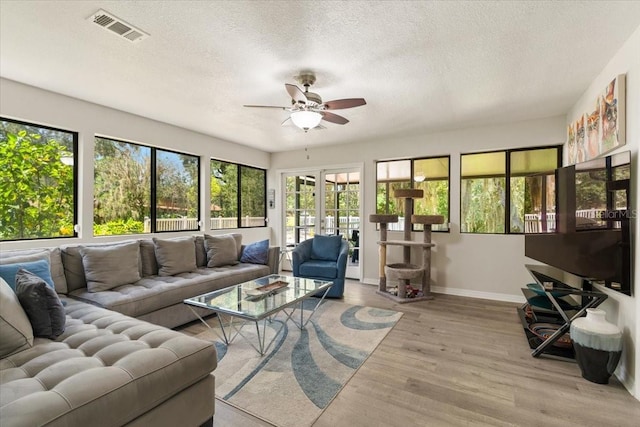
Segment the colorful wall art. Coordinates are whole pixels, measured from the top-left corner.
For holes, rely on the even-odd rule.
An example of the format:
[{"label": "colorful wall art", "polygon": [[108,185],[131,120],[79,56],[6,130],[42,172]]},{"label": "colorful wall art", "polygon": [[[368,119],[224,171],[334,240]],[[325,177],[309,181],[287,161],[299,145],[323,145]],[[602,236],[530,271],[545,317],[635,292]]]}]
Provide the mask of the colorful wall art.
[{"label": "colorful wall art", "polygon": [[609,152],[626,143],[625,138],[625,75],[619,75],[609,83],[606,87],[597,97],[594,110],[584,113],[568,126],[566,148],[568,155],[568,164],[572,164],[585,161]]}]

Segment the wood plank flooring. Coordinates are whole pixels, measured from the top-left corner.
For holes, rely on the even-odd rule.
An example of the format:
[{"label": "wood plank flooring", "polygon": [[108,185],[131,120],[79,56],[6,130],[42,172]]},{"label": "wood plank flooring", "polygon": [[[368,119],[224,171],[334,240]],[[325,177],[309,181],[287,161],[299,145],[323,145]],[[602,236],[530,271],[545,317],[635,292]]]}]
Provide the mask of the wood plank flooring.
[{"label": "wood plank flooring", "polygon": [[[583,379],[576,363],[542,357],[537,359],[532,357],[516,312],[517,304],[437,294],[434,300],[400,305],[375,293],[375,287],[347,280],[344,302],[348,303],[393,309],[405,313],[400,321],[317,420],[313,427],[404,426],[636,426],[640,425],[640,402],[631,396],[614,377],[608,385],[598,385]],[[270,425],[217,399],[214,427]],[[191,323],[180,330],[186,334],[197,334],[203,330],[203,324]]]}]

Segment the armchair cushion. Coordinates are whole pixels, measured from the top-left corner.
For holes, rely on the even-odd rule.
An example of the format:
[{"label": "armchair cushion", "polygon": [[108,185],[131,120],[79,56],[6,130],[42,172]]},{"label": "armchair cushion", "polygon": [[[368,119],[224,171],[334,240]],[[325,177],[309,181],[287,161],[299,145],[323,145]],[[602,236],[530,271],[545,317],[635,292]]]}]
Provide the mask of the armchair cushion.
[{"label": "armchair cushion", "polygon": [[335,261],[315,260],[310,260],[301,264],[299,270],[299,274],[303,277],[313,277],[331,279],[337,278],[338,272],[338,266]]},{"label": "armchair cushion", "polygon": [[319,260],[336,261],[339,254],[342,242],[342,237],[338,235],[331,236],[315,235],[312,240],[311,255],[310,259]]}]

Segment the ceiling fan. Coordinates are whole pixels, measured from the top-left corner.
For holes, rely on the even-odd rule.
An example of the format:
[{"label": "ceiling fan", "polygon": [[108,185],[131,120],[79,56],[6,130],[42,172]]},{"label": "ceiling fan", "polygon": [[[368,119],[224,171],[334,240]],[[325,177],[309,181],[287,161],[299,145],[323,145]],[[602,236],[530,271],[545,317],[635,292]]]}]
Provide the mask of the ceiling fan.
[{"label": "ceiling fan", "polygon": [[362,98],[352,98],[335,100],[323,102],[321,97],[317,93],[309,92],[309,87],[315,83],[316,79],[315,75],[311,73],[303,73],[295,78],[305,87],[304,93],[298,86],[291,84],[285,84],[285,88],[291,97],[291,107],[254,105],[244,105],[244,107],[259,108],[275,108],[290,111],[291,115],[281,124],[284,125],[290,120],[298,127],[306,132],[309,130],[317,127],[322,128],[320,124],[322,120],[333,123],[343,125],[349,122],[346,118],[328,111],[329,110],[334,110],[351,108],[365,105],[366,101]]}]

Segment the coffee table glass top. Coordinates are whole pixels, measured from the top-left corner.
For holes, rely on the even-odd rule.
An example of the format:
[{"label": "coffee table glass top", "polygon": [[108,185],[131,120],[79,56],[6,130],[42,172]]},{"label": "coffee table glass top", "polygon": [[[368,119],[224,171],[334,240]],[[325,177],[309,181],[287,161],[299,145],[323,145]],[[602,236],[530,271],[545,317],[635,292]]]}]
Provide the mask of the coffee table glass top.
[{"label": "coffee table glass top", "polygon": [[288,306],[292,305],[319,292],[327,290],[334,282],[279,275],[271,275],[184,300],[186,304],[207,308],[217,312],[225,313],[251,320],[259,320],[269,316]]}]

